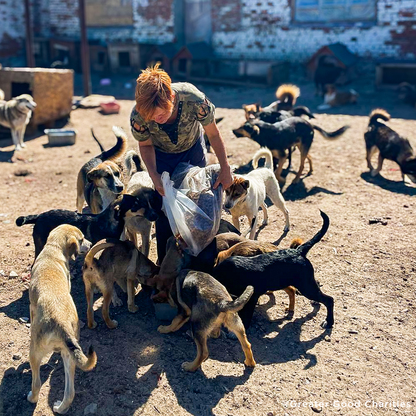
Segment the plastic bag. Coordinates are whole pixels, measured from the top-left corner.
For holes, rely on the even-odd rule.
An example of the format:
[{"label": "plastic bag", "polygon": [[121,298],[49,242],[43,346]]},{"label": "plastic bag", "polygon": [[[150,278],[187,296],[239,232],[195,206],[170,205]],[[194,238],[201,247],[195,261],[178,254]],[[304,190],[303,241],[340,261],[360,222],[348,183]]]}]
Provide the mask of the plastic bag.
[{"label": "plastic bag", "polygon": [[183,248],[188,254],[196,256],[212,241],[216,234],[220,224],[223,194],[221,184],[216,190],[212,189],[220,173],[220,165],[213,165],[203,168],[197,167],[184,163],[180,163],[172,174],[172,181],[168,172],[164,172],[161,177],[164,189],[163,208],[169,221],[172,231],[175,237],[184,241]]}]

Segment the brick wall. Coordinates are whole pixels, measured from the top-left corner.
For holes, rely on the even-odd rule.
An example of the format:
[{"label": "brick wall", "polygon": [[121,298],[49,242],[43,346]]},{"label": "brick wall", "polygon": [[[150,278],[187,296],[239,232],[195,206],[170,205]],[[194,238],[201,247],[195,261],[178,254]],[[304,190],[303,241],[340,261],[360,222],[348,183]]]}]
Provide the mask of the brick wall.
[{"label": "brick wall", "polygon": [[[352,52],[365,57],[392,57],[416,59],[416,0],[378,0],[377,7],[377,20],[373,24],[361,25],[335,25],[331,27],[319,27],[319,24],[311,25],[297,25],[292,22],[291,0],[245,0],[241,3],[236,0],[212,0],[218,3],[216,14],[217,21],[214,27],[213,40],[214,50],[218,56],[233,58],[265,59],[297,61],[304,61],[323,45],[338,42],[346,44]],[[231,10],[237,11],[241,16],[240,24],[230,23]],[[241,4],[241,10],[237,10],[236,3]]]},{"label": "brick wall", "polygon": [[24,5],[23,1],[7,0],[0,0],[0,63],[4,66],[24,66],[26,61],[24,45],[25,35],[24,10]]}]

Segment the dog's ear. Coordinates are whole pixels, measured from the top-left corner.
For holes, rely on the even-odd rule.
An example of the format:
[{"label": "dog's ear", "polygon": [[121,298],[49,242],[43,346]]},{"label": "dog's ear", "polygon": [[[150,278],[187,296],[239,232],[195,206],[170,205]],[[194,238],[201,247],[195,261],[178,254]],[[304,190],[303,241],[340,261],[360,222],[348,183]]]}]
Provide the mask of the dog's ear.
[{"label": "dog's ear", "polygon": [[245,111],[247,107],[247,105],[245,104],[243,104],[242,107]]},{"label": "dog's ear", "polygon": [[99,174],[97,170],[91,170],[87,175],[87,180],[88,182],[92,182],[97,179],[99,178]]},{"label": "dog's ear", "polygon": [[69,237],[67,244],[68,256],[69,257],[76,257],[78,254],[80,250],[80,245],[78,239],[73,236]]},{"label": "dog's ear", "polygon": [[250,184],[249,180],[243,180],[245,181],[241,182],[241,184],[244,190],[247,190],[249,188]]}]

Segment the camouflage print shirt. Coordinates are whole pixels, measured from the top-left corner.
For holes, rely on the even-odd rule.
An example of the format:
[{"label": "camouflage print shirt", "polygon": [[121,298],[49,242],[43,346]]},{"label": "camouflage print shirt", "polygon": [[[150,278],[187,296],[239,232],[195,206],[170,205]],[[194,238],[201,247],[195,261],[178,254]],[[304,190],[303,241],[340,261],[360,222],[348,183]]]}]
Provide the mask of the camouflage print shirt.
[{"label": "camouflage print shirt", "polygon": [[168,153],[180,153],[189,150],[200,138],[203,133],[203,126],[206,126],[214,122],[215,111],[215,107],[205,95],[190,83],[172,83],[171,86],[175,94],[174,107],[178,109],[177,117],[174,123],[166,124],[159,124],[154,121],[150,121],[146,122],[140,115],[134,106],[130,118],[131,130],[134,138],[139,141],[144,141],[151,139],[153,144],[158,150]]}]

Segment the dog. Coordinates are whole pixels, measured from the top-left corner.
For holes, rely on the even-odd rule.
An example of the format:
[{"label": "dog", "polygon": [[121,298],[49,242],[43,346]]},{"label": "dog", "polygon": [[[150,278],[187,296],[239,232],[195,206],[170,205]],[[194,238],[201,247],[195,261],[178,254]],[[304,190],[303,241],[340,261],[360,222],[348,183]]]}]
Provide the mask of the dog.
[{"label": "dog", "polygon": [[404,101],[404,103],[408,104],[414,107],[416,107],[416,87],[406,82],[400,83],[397,89],[399,93],[399,98]]},{"label": "dog", "polygon": [[121,169],[114,161],[124,154],[126,150],[128,141],[127,136],[123,130],[119,127],[113,126],[113,131],[117,139],[116,145],[112,148],[91,159],[91,160],[84,164],[78,174],[77,181],[77,199],[76,204],[78,213],[81,213],[85,200],[93,214],[98,214],[105,210],[117,197],[124,189],[124,185],[121,179]]},{"label": "dog", "polygon": [[338,91],[334,85],[326,85],[326,92],[324,96],[324,103],[318,106],[318,110],[324,110],[343,105],[350,104],[356,104],[357,102],[358,94],[355,90],[351,89],[348,91]]},{"label": "dog", "polygon": [[334,57],[328,55],[324,55],[319,57],[316,69],[314,74],[315,90],[315,95],[323,96],[325,92],[325,86],[328,84],[335,84],[340,75],[344,73],[345,69],[338,66],[336,61]]},{"label": "dog", "polygon": [[105,238],[114,238],[119,239],[124,229],[125,219],[127,217],[133,216],[142,209],[140,202],[134,197],[130,195],[122,195],[101,213],[97,215],[83,214],[76,213],[72,211],[58,209],[49,211],[36,215],[21,216],[16,219],[16,225],[21,226],[27,224],[35,224],[33,230],[33,237],[35,248],[35,260],[43,248],[51,231],[58,226],[62,224],[70,224],[79,228],[90,242],[94,244]]},{"label": "dog", "polygon": [[24,142],[24,136],[27,125],[29,122],[33,112],[37,105],[31,95],[27,94],[22,94],[8,101],[0,101],[0,124],[11,129],[12,138],[15,150],[19,151],[27,145]]},{"label": "dog", "polygon": [[[116,282],[128,296],[128,308],[129,312],[133,313],[137,312],[138,308],[134,303],[135,289],[135,284],[137,280],[142,284],[147,285],[148,281],[159,271],[159,267],[137,250],[132,241],[122,241],[111,239],[106,239],[99,242],[90,250],[85,258],[83,266],[83,276],[87,305],[87,320],[89,328],[95,328],[97,324],[94,319],[93,302],[94,287],[98,287],[103,295],[102,315],[107,327],[111,329],[116,328],[118,324],[116,320],[111,320],[109,314],[109,307],[111,299],[114,305],[121,306],[122,302],[118,297],[114,288],[114,282]],[[93,257],[101,251],[103,251],[99,259]]]},{"label": "dog", "polygon": [[333,312],[334,302],[333,298],[321,292],[315,279],[313,265],[306,257],[310,249],[323,238],[329,227],[329,217],[321,210],[321,215],[323,219],[323,225],[320,231],[310,240],[294,249],[285,249],[250,257],[234,256],[227,259],[213,269],[212,274],[219,282],[223,284],[231,295],[240,296],[248,285],[254,286],[254,293],[247,304],[240,312],[245,328],[249,327],[258,298],[266,292],[280,290],[292,286],[299,290],[301,294],[311,300],[323,303],[327,309],[327,317],[322,327],[332,328],[334,321]]},{"label": "dog", "polygon": [[[141,235],[141,252],[148,258],[150,250],[150,239],[152,223],[158,219],[162,212],[162,201],[159,197],[152,181],[147,171],[144,170],[140,157],[133,151],[129,151],[126,156],[125,160],[125,164],[130,177],[126,190],[126,194],[130,194],[136,198],[141,206],[141,210],[134,216],[126,217],[125,224],[125,236],[130,240],[134,242],[138,249],[137,233]],[[136,171],[133,174],[134,166]]]},{"label": "dog", "polygon": [[315,125],[300,117],[292,117],[274,124],[266,123],[260,120],[252,120],[244,124],[233,132],[236,137],[247,137],[257,142],[261,146],[266,147],[271,150],[273,156],[279,160],[279,164],[275,172],[276,177],[280,183],[286,182],[281,176],[284,164],[288,156],[286,151],[294,146],[299,148],[301,155],[301,159],[299,169],[293,183],[299,182],[304,168],[305,159],[308,159],[309,165],[309,176],[313,171],[312,159],[309,152],[314,136],[314,130],[319,131],[325,139],[335,139],[342,135],[350,126],[345,126],[333,132],[327,132],[319,126]]},{"label": "dog", "polygon": [[[249,238],[253,240],[255,236],[258,218],[258,210],[261,206],[264,216],[263,225],[266,225],[268,220],[267,207],[265,203],[266,195],[270,198],[275,206],[281,210],[285,217],[285,224],[284,231],[287,232],[290,228],[289,214],[278,183],[272,169],[272,154],[268,148],[262,148],[253,156],[253,164],[254,170],[246,175],[234,175],[234,179],[232,184],[225,192],[224,208],[231,212],[233,225],[238,229],[240,228],[239,217],[243,215],[247,216],[250,226],[243,236],[249,234]],[[258,164],[258,160],[263,157],[266,159],[265,168],[257,168]]]},{"label": "dog", "polygon": [[[276,251],[279,248],[275,244],[267,242],[263,242],[248,240],[246,240],[236,244],[225,250],[219,252],[217,258],[215,262],[215,266],[217,266],[228,258],[234,256],[239,256],[250,257],[262,254]],[[292,313],[294,312],[295,304],[295,297],[296,291],[294,287],[290,286],[283,289],[289,296],[289,306],[287,310]],[[292,241],[290,245],[292,249],[296,248],[304,242],[298,238]]]},{"label": "dog", "polygon": [[207,341],[208,336],[219,337],[221,325],[224,325],[238,337],[245,356],[245,365],[253,368],[256,364],[252,353],[251,345],[248,341],[243,324],[237,312],[247,304],[253,292],[253,287],[249,285],[237,299],[233,300],[224,286],[207,273],[189,270],[184,270],[179,275],[172,290],[169,294],[170,304],[178,306],[178,313],[169,326],[158,326],[158,332],[165,334],[179,330],[186,322],[190,321],[193,338],[197,348],[197,355],[193,362],[184,362],[181,367],[184,371],[195,372],[209,356]]},{"label": "dog", "polygon": [[71,285],[70,280],[69,259],[87,247],[83,246],[84,236],[79,229],[71,225],[62,224],[51,232],[45,245],[35,262],[33,267],[29,291],[30,307],[31,334],[29,358],[32,375],[32,387],[26,399],[32,403],[37,403],[41,386],[40,371],[41,360],[44,356],[53,351],[60,352],[64,363],[65,375],[65,388],[63,401],[54,403],[53,411],[62,414],[66,413],[75,396],[74,384],[75,366],[84,371],[91,371],[95,366],[98,358],[91,345],[86,356],[79,344],[80,325],[76,308],[70,293]]},{"label": "dog", "polygon": [[[383,163],[385,159],[391,160],[395,162],[399,165],[402,175],[403,181],[407,183],[407,177],[414,183],[416,183],[416,156],[412,147],[408,140],[400,135],[385,124],[378,121],[378,119],[385,121],[390,121],[390,114],[382,109],[376,109],[371,112],[367,131],[364,136],[366,147],[366,153],[367,165],[373,177],[379,174],[382,168]],[[378,165],[375,170],[371,163],[371,158],[376,149],[379,149]]]}]

